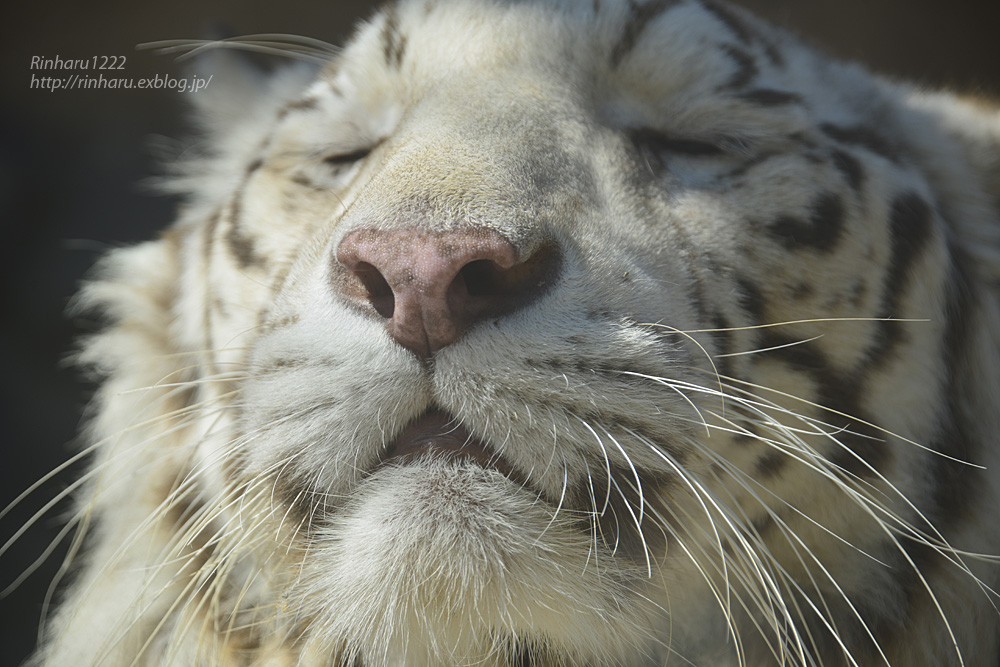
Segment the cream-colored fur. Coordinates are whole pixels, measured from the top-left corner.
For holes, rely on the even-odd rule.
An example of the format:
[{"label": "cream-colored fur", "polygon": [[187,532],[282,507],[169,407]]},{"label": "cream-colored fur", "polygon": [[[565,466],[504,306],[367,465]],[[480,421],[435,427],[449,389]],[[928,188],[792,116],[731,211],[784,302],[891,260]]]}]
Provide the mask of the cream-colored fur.
[{"label": "cream-colored fur", "polygon": [[[81,358],[106,376],[91,429],[95,455],[79,500],[80,564],[33,663],[49,665],[348,665],[381,666],[728,665],[995,666],[1000,648],[996,601],[1000,475],[1000,315],[997,310],[1000,116],[945,94],[929,95],[822,58],[785,34],[727,6],[700,2],[411,0],[377,14],[325,68],[295,67],[197,95],[205,132],[198,157],[178,165],[177,186],[189,194],[176,225],[158,240],[112,253],[80,302],[109,314],[109,327],[87,343]],[[436,235],[484,227],[513,243],[520,260],[553,253],[551,283],[524,307],[478,321],[427,360],[392,339],[382,318],[344,296],[337,248],[352,231],[394,232],[418,227]],[[443,411],[510,466],[509,474],[462,459],[382,460],[401,430],[430,410]]]}]

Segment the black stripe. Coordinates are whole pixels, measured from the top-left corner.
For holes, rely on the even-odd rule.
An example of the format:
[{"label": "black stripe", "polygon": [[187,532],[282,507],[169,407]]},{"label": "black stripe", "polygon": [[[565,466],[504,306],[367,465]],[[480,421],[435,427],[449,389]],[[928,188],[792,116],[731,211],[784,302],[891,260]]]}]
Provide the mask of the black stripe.
[{"label": "black stripe", "polygon": [[[262,167],[265,162],[259,158],[251,162],[248,166],[242,182],[230,202],[230,208],[227,220],[228,230],[225,235],[225,239],[232,255],[237,261],[240,267],[245,269],[250,266],[264,267],[267,263],[266,258],[257,254],[253,240],[245,234],[242,228],[242,199],[254,173]],[[257,154],[266,154],[268,141],[265,141]]]},{"label": "black stripe", "polygon": [[678,0],[650,0],[640,5],[633,0],[629,0],[629,9],[631,13],[624,26],[621,36],[611,52],[610,60],[612,67],[617,67],[636,45],[639,37],[648,24],[664,12],[676,5]]},{"label": "black stripe", "polygon": [[[970,350],[973,328],[969,319],[974,313],[976,300],[971,281],[963,269],[969,259],[957,248],[950,248],[951,272],[947,296],[946,327],[940,345],[946,366],[947,380],[943,388],[945,408],[937,439],[930,445],[944,456],[929,455],[927,461],[932,487],[929,492],[912,499],[923,518],[913,515],[908,519],[915,529],[927,532],[939,532],[947,541],[976,499],[983,479],[983,471],[963,462],[974,463],[978,441],[967,425],[977,419],[976,415],[968,414],[969,406],[965,399],[968,383],[968,365],[962,357]],[[932,568],[953,568],[933,549],[915,540],[902,540],[901,544],[913,565],[898,557],[894,569],[896,581],[905,592],[907,610],[918,604],[931,605],[923,584],[915,574],[919,570],[925,578],[933,579]],[[906,628],[904,623],[889,629],[897,636]],[[883,640],[888,638],[888,633],[880,633]],[[897,547],[890,545],[887,549],[894,551]]]},{"label": "black stripe", "polygon": [[815,286],[813,283],[803,280],[794,285],[792,289],[791,296],[794,300],[799,301],[807,300],[813,298],[815,294]]},{"label": "black stripe", "polygon": [[841,143],[860,146],[891,161],[898,161],[898,153],[886,139],[871,129],[861,126],[844,127],[830,123],[825,123],[820,126],[821,131],[831,138]]},{"label": "black stripe", "polygon": [[[530,644],[518,642],[514,647],[507,650],[513,653],[513,657],[510,661],[510,667],[535,667],[536,663],[534,658],[535,652]],[[514,643],[510,639],[508,643]]]},{"label": "black stripe", "polygon": [[831,154],[834,166],[842,173],[849,184],[856,194],[861,195],[865,176],[863,168],[857,159],[845,152],[838,150],[834,150]]},{"label": "black stripe", "polygon": [[717,356],[721,355],[729,355],[735,350],[732,326],[726,318],[720,312],[715,312],[711,320],[704,319],[700,321],[711,321],[714,329],[710,334],[714,345],[713,363],[720,374],[727,377],[735,377],[732,358],[728,356]]},{"label": "black stripe", "polygon": [[703,0],[701,5],[732,32],[740,42],[748,46],[756,44],[763,47],[763,51],[772,65],[780,67],[785,66],[785,58],[776,45],[760,33],[755,30],[728,7],[710,0]]},{"label": "black stripe", "polygon": [[746,278],[742,276],[736,276],[736,282],[739,288],[737,293],[740,306],[750,317],[753,324],[760,324],[765,323],[765,303],[762,295],[756,285],[752,283]]},{"label": "black stripe", "polygon": [[[891,451],[883,433],[877,429],[862,422],[873,423],[870,417],[863,411],[858,402],[860,398],[859,389],[853,386],[829,383],[825,386],[818,402],[822,405],[847,415],[848,422],[842,424],[847,430],[836,434],[836,439],[840,444],[827,459],[835,466],[858,478],[867,479],[884,470],[889,462]],[[836,415],[827,420],[835,425],[845,421],[844,417]]]},{"label": "black stripe", "polygon": [[279,111],[278,116],[279,120],[283,118],[288,114],[295,111],[305,111],[314,109],[318,107],[318,100],[314,97],[309,97],[295,100],[286,105]]},{"label": "black stripe", "polygon": [[712,337],[715,343],[715,349],[717,354],[722,355],[727,355],[734,352],[733,331],[733,327],[721,312],[715,312],[711,320],[713,325]]},{"label": "black stripe", "polygon": [[711,156],[723,154],[724,150],[717,145],[704,141],[671,137],[653,129],[646,128],[628,131],[628,137],[644,154],[647,158],[651,157],[655,160],[662,163],[658,165],[650,164],[651,167],[663,167],[662,160],[656,160],[662,156],[678,155],[701,156]]},{"label": "black stripe", "polygon": [[[931,231],[931,209],[920,197],[908,192],[895,200],[889,220],[890,240],[893,250],[892,257],[884,279],[883,300],[880,317],[898,317],[899,296],[905,291],[905,284],[913,263],[928,242]],[[840,378],[830,369],[823,371],[827,378],[817,374],[816,379],[824,388],[818,404],[868,421],[860,407],[864,380],[874,368],[888,359],[892,348],[903,340],[903,330],[899,322],[880,322],[876,339],[865,354],[866,360],[850,379]],[[883,441],[885,436],[878,431],[857,423],[847,426],[852,433],[843,433],[837,437],[849,451],[841,451],[830,458],[834,463],[855,474],[865,476],[871,472],[861,463],[865,461],[878,471],[888,459],[888,448]],[[800,368],[811,363],[821,367],[820,362],[814,358],[818,351],[812,351],[808,345],[800,345],[781,351],[787,356],[795,359]]]},{"label": "black stripe", "polygon": [[780,153],[760,153],[746,160],[740,165],[727,173],[722,180],[727,180],[731,181],[741,177],[751,170],[774,158],[781,158],[786,156]]},{"label": "black stripe", "polygon": [[[223,216],[223,209],[219,208],[208,220],[203,231],[203,256],[205,275],[205,288],[206,292],[203,309],[204,349],[209,350],[216,349],[213,342],[214,326],[214,319],[211,306],[213,293],[213,287],[211,282],[208,278],[212,262],[212,258],[217,231]],[[209,374],[214,372],[211,368],[205,368],[204,373]]]},{"label": "black stripe", "polygon": [[[883,282],[882,299],[879,317],[884,318],[900,317],[899,308],[900,295],[904,293],[912,265],[929,241],[932,230],[931,220],[933,213],[929,205],[913,192],[898,196],[893,204],[889,222],[892,256]],[[867,353],[868,365],[884,363],[892,348],[904,340],[903,326],[898,322],[887,321],[879,323],[879,334],[874,344]]]},{"label": "black stripe", "polygon": [[289,111],[298,110],[312,110],[318,107],[318,99],[315,97],[309,97],[300,99],[290,102],[285,108]]},{"label": "black stripe", "polygon": [[204,228],[202,241],[203,259],[206,267],[211,263],[212,255],[212,251],[215,243],[216,231],[221,221],[224,210],[220,208],[211,215]]},{"label": "black stripe", "polygon": [[836,467],[862,478],[870,477],[873,470],[880,471],[889,460],[889,449],[885,442],[885,436],[878,430],[863,423],[873,421],[861,407],[862,394],[859,379],[846,378],[834,369],[823,352],[812,343],[801,343],[769,329],[762,336],[759,344],[761,348],[778,348],[764,354],[776,357],[793,369],[810,376],[818,388],[815,404],[833,411],[819,418],[835,427],[845,429],[836,433],[838,445],[831,443],[832,449],[825,457]]},{"label": "black stripe", "polygon": [[769,448],[755,461],[754,468],[754,478],[761,480],[768,480],[773,479],[782,473],[790,461],[790,457],[785,453],[777,449]]},{"label": "black stripe", "polygon": [[763,106],[780,106],[792,104],[801,104],[803,100],[801,96],[797,94],[779,90],[771,89],[756,89],[739,94],[739,98],[743,100]]},{"label": "black stripe", "polygon": [[307,176],[303,174],[297,173],[292,176],[290,180],[297,185],[316,190],[328,191],[328,189],[320,186]]},{"label": "black stripe", "polygon": [[241,268],[245,269],[251,266],[261,267],[266,265],[266,259],[256,253],[254,241],[243,232],[241,223],[242,211],[241,200],[244,188],[241,187],[234,197],[230,205],[230,213],[228,217],[228,230],[226,234],[226,241],[233,256]]},{"label": "black stripe", "polygon": [[764,40],[764,51],[773,66],[782,67],[785,65],[785,58],[777,46],[769,40]]},{"label": "black stripe", "polygon": [[741,88],[745,86],[758,76],[759,71],[755,61],[751,55],[744,51],[728,45],[723,46],[724,52],[735,62],[737,69],[730,79],[724,86],[726,88]]},{"label": "black stripe", "polygon": [[[970,402],[964,399],[967,393],[966,386],[972,382],[965,377],[970,369],[963,356],[972,350],[973,327],[970,320],[975,314],[976,301],[972,281],[963,267],[973,264],[964,251],[950,246],[951,272],[947,303],[947,322],[941,345],[948,376],[946,391],[948,412],[946,424],[936,450],[959,461],[973,462],[976,458],[976,438],[968,431],[967,424],[978,418],[970,413]],[[972,479],[982,476],[978,469],[940,457],[933,457],[936,487],[933,495],[936,505],[948,523],[954,523],[956,515],[968,507],[975,489]]]},{"label": "black stripe", "polygon": [[736,36],[738,40],[745,44],[750,44],[756,35],[752,33],[748,26],[729,9],[714,2],[706,0],[701,3],[705,10],[709,12]]},{"label": "black stripe", "polygon": [[[766,330],[760,335],[759,348],[778,348],[763,354],[772,355],[793,369],[811,377],[818,388],[816,404],[833,412],[820,418],[842,430],[835,435],[838,444],[830,443],[831,449],[826,458],[834,466],[861,478],[871,477],[873,470],[878,471],[884,468],[889,459],[889,450],[880,431],[861,423],[873,421],[860,406],[861,395],[859,382],[845,378],[834,370],[821,350],[814,345],[793,340],[771,330]],[[744,307],[758,311],[762,309],[762,300],[758,291],[740,280],[741,288],[746,296]],[[765,454],[757,463],[761,468],[759,472],[776,474],[780,466],[775,457]]]},{"label": "black stripe", "polygon": [[850,304],[856,308],[860,308],[868,292],[868,286],[864,279],[858,277],[851,285],[847,292],[845,294]]},{"label": "black stripe", "polygon": [[843,231],[844,207],[840,197],[832,193],[827,193],[818,197],[811,207],[808,222],[791,216],[783,216],[767,227],[768,231],[774,236],[789,250],[796,250],[807,247],[824,252],[829,252],[833,250]]},{"label": "black stripe", "polygon": [[[741,432],[732,434],[731,437],[734,443],[741,445],[746,445],[759,442],[761,438],[761,430],[759,426],[759,422],[760,416],[756,410],[745,406],[738,402],[734,402],[730,405],[727,405],[726,410],[727,414],[739,425]],[[720,472],[724,469],[719,467]]]},{"label": "black stripe", "polygon": [[890,235],[893,251],[887,278],[885,310],[889,315],[897,308],[898,296],[903,290],[905,278],[913,262],[928,243],[932,230],[932,208],[916,193],[907,193],[897,198],[893,203],[890,219]]},{"label": "black stripe", "polygon": [[407,38],[400,34],[396,6],[385,9],[385,21],[382,28],[381,37],[383,48],[383,55],[387,64],[396,68],[400,66],[406,50]]}]

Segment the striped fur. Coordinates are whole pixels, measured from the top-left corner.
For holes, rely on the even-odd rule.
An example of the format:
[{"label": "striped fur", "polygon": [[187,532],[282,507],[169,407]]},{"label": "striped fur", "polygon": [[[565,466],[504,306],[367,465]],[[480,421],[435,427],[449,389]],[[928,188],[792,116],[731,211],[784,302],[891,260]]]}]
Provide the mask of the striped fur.
[{"label": "striped fur", "polygon": [[[516,666],[601,665],[993,667],[1000,658],[1000,615],[997,611],[1000,478],[1000,113],[982,105],[884,80],[818,55],[790,36],[716,0],[404,0],[375,15],[325,67],[293,66],[264,79],[224,69],[237,84],[198,93],[205,133],[200,154],[178,166],[175,186],[188,194],[178,222],[158,240],[111,253],[80,301],[109,315],[109,326],[86,344],[81,360],[106,375],[90,430],[94,458],[79,495],[79,565],[33,664],[175,665]],[[336,260],[339,244],[354,230],[391,234],[417,226],[436,236],[481,227],[507,238],[521,259],[543,257],[550,267],[536,296],[474,326],[427,360],[394,342],[376,311],[350,301],[352,275]],[[494,454],[497,466],[431,457],[386,461],[386,451],[407,425],[430,411],[442,411]],[[224,53],[214,54],[216,67],[235,68]]]}]

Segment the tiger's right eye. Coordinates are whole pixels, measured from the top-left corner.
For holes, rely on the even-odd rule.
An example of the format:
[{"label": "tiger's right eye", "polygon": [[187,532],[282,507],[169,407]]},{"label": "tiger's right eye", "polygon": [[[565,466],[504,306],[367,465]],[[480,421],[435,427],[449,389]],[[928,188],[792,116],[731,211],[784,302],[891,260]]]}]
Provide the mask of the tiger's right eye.
[{"label": "tiger's right eye", "polygon": [[718,145],[706,141],[689,139],[673,138],[654,130],[648,129],[640,129],[629,132],[629,138],[642,151],[651,153],[661,158],[676,155],[700,157],[723,155],[726,151]]}]

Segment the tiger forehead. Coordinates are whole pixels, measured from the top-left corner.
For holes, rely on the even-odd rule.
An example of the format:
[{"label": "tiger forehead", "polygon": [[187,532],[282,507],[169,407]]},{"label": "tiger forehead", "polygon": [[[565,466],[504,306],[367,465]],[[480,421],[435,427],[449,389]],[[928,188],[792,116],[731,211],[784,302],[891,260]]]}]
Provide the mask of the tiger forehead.
[{"label": "tiger forehead", "polygon": [[553,0],[531,0],[513,3],[485,3],[474,0],[442,0],[427,2],[405,0],[387,8],[362,28],[336,68],[361,82],[387,75],[395,79],[383,81],[398,92],[420,95],[444,81],[460,79],[470,82],[493,79],[500,74],[541,79],[581,91],[624,90],[637,95],[666,96],[692,87],[709,91],[730,82],[746,78],[769,64],[758,62],[768,43],[765,38],[750,38],[750,27],[730,11],[694,0],[618,0],[590,3]]}]

